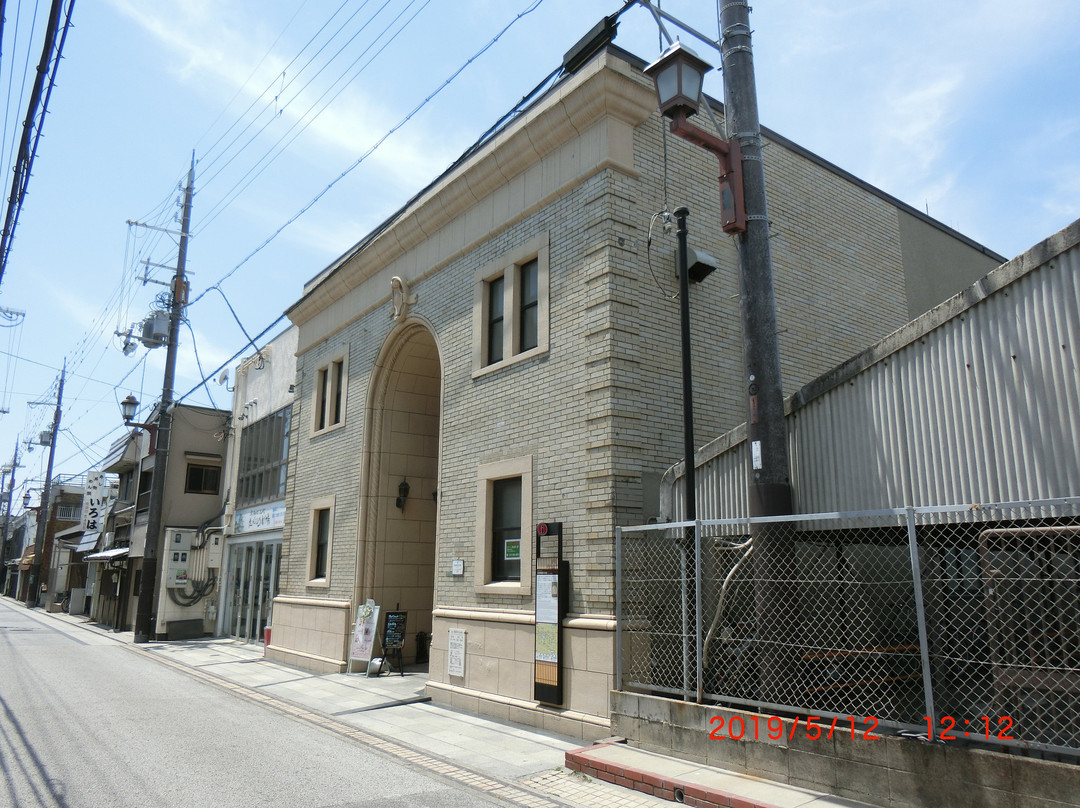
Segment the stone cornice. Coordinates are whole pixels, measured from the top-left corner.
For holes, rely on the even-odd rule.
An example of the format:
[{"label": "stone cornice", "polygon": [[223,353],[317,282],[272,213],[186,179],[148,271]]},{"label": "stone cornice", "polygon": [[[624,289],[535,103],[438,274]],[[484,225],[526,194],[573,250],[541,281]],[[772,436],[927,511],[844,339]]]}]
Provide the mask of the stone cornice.
[{"label": "stone cornice", "polygon": [[[304,296],[286,312],[296,325],[303,325],[379,272],[385,266],[450,227],[464,227],[465,214],[543,160],[555,156],[558,149],[609,118],[633,128],[643,123],[655,109],[655,96],[650,86],[630,64],[612,53],[603,53],[492,139],[479,152],[431,186],[373,238],[365,239],[305,286]],[[584,173],[601,170],[619,159],[602,153],[594,163],[579,166]],[[622,169],[632,171],[632,164]]]}]

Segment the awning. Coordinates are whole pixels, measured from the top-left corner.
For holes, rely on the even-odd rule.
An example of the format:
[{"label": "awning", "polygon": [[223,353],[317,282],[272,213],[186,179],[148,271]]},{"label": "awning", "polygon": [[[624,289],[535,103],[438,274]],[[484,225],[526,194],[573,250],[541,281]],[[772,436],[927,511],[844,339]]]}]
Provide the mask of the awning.
[{"label": "awning", "polygon": [[84,556],[83,560],[87,562],[104,562],[128,556],[130,548],[125,546],[102,551]]},{"label": "awning", "polygon": [[25,549],[23,554],[19,561],[18,566],[21,571],[29,570],[35,558],[35,546],[32,544]]},{"label": "awning", "polygon": [[97,531],[91,531],[83,534],[79,542],[74,548],[74,552],[85,552],[95,549],[98,543],[101,534]]},{"label": "awning", "polygon": [[100,531],[93,531],[85,532],[80,529],[65,531],[68,535],[57,534],[56,536],[65,548],[75,553],[93,550],[97,546],[100,536]]}]

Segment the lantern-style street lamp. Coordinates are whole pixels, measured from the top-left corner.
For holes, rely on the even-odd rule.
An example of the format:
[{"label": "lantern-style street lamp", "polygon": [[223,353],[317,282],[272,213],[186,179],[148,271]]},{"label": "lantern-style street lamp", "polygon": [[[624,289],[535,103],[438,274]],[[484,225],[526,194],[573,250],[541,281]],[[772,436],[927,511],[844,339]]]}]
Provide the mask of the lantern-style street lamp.
[{"label": "lantern-style street lamp", "polygon": [[645,68],[645,74],[654,80],[658,96],[660,112],[668,118],[680,113],[690,116],[698,112],[704,76],[713,67],[679,42],[677,42],[664,51],[657,61]]},{"label": "lantern-style street lamp", "polygon": [[688,122],[688,118],[698,112],[704,76],[713,67],[677,41],[663,53],[658,60],[645,68],[644,72],[654,81],[661,113],[671,120],[670,131],[677,136],[711,152],[718,158],[720,165],[721,224],[724,232],[732,234],[745,232],[747,223],[744,199],[741,149],[736,139],[724,140]]},{"label": "lantern-style street lamp", "polygon": [[149,433],[150,441],[149,452],[153,453],[155,450],[158,425],[153,423],[140,423],[132,422],[135,416],[140,402],[130,393],[125,399],[120,402],[121,412],[125,425],[129,427],[145,429]]}]

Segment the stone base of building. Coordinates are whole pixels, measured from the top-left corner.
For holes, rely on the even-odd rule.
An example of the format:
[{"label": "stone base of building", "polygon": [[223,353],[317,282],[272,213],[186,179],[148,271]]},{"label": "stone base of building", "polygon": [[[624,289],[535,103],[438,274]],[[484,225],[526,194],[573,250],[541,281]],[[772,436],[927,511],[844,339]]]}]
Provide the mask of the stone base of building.
[{"label": "stone base of building", "polygon": [[338,600],[278,596],[274,601],[272,643],[266,647],[266,657],[270,660],[315,673],[322,674],[346,671],[348,644],[351,637],[350,602]]},{"label": "stone base of building", "polygon": [[548,706],[438,682],[429,682],[425,691],[433,703],[463,713],[483,716],[536,728],[550,733],[563,735],[589,743],[610,736],[610,722],[600,717],[562,708]]}]

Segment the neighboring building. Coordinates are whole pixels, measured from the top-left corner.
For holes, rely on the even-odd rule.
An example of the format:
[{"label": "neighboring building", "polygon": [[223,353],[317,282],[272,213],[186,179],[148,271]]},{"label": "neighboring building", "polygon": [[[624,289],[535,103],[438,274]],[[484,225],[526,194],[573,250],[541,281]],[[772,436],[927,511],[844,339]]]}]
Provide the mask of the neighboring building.
[{"label": "neighboring building", "polygon": [[22,601],[26,601],[29,573],[34,553],[34,538],[36,534],[36,512],[24,511],[10,520],[8,543],[11,549],[8,564],[8,577],[5,582],[4,594]]},{"label": "neighboring building", "polygon": [[286,510],[285,499],[296,369],[297,328],[291,327],[253,355],[244,359],[236,369],[231,434],[224,472],[225,488],[229,493],[224,517],[224,556],[217,605],[216,634],[241,640],[262,642],[272,622],[271,605],[278,592],[278,578]]},{"label": "neighboring building", "polygon": [[[523,109],[399,212],[305,286],[303,297],[287,312],[299,331],[281,572],[269,657],[316,671],[343,670],[357,608],[367,600],[409,613],[405,663],[414,660],[413,634],[432,635],[429,693],[437,701],[577,734],[593,734],[606,726],[614,666],[614,528],[659,516],[659,479],[682,448],[680,353],[673,234],[665,234],[654,214],[688,204],[691,246],[716,256],[718,270],[691,290],[697,434],[718,435],[743,421],[744,398],[735,250],[719,226],[715,159],[667,134],[641,61],[610,46]],[[765,153],[784,382],[792,391],[981,276],[1004,259],[767,130]],[[534,535],[539,522],[561,522],[570,575],[568,616],[561,621],[563,704],[543,707],[534,698]],[[450,659],[450,631],[466,640]]]},{"label": "neighboring building", "polygon": [[[50,572],[48,578],[48,601],[50,609],[62,609],[73,614],[84,614],[87,608],[88,599],[92,594],[92,579],[88,579],[88,567],[85,556],[95,551],[101,542],[106,514],[116,497],[116,488],[101,471],[92,471],[85,477],[81,504],[77,512],[78,523],[72,527],[56,533],[51,556]],[[72,517],[77,514],[72,506]]]},{"label": "neighboring building", "polygon": [[216,574],[208,564],[214,550],[204,529],[220,519],[223,509],[222,471],[230,415],[229,411],[178,404],[172,409],[172,429],[166,473],[161,536],[147,537],[150,493],[155,467],[155,435],[137,428],[113,445],[101,470],[119,475],[117,500],[106,517],[103,549],[83,557],[94,566],[89,575],[93,577],[91,616],[99,622],[121,630],[133,627],[145,558],[158,557],[157,581],[152,634],[158,637],[202,636],[214,630],[211,598],[216,588]]},{"label": "neighboring building", "polygon": [[[697,451],[698,518],[722,522],[704,525],[700,567],[710,573],[685,583],[679,575],[679,549],[663,525],[621,531],[621,677],[612,694],[612,732],[640,746],[875,804],[922,806],[963,805],[976,793],[980,804],[1069,804],[1077,795],[1080,740],[1080,311],[1080,219],[799,389],[785,402],[796,515],[753,524],[747,519],[748,453],[742,424]],[[800,745],[790,718],[779,743],[747,733],[739,744],[710,741],[698,728],[732,719],[718,704],[773,716],[870,716],[893,736],[880,745],[846,738]],[[661,654],[684,636],[700,643],[702,692],[675,708],[662,696],[681,692],[679,654]],[[685,476],[680,462],[664,478],[664,519],[681,519]],[[761,561],[760,538],[784,547],[784,563]],[[785,666],[782,681],[771,680],[765,656]],[[703,623],[678,603],[689,590]],[[857,758],[863,774],[851,777],[851,761]]]},{"label": "neighboring building", "polygon": [[[852,512],[901,507],[928,507],[966,503],[1004,503],[1080,496],[1080,371],[1076,359],[1080,348],[1080,227],[1079,220],[802,387],[786,403],[796,513]],[[697,453],[697,484],[707,505],[700,518],[730,518],[747,516],[747,453],[744,424],[703,446]],[[681,518],[682,464],[665,474],[664,520]]]},{"label": "neighboring building", "polygon": [[[41,561],[38,580],[39,586],[38,604],[52,610],[60,610],[60,600],[49,587],[49,582],[54,579],[57,566],[60,562],[61,541],[58,539],[79,523],[84,490],[81,480],[53,478],[50,489],[41,550]],[[26,537],[26,544],[19,570],[25,565],[29,568],[29,559],[33,558],[36,545],[37,521],[40,516],[37,508],[27,508],[37,513],[32,532]],[[25,589],[29,582],[20,582],[20,589]]]}]

